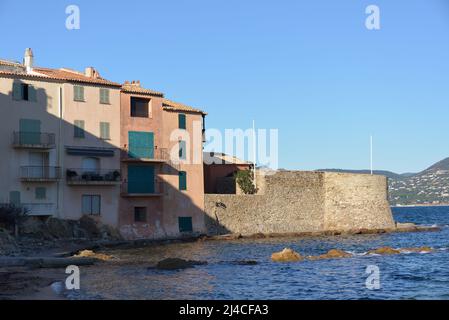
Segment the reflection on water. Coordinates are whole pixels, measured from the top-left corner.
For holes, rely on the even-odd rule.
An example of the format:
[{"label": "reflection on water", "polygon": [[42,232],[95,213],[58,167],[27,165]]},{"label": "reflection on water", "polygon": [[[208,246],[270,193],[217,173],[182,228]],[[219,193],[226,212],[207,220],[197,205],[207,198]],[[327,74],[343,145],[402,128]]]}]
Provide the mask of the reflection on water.
[{"label": "reflection on water", "polygon": [[[283,239],[268,239],[219,242],[214,241],[164,245],[130,250],[114,250],[107,253],[117,256],[121,260],[117,264],[89,267],[81,269],[81,291],[76,294],[71,294],[69,298],[106,299],[449,299],[449,242],[449,207],[437,208],[406,208],[394,209],[396,220],[400,222],[415,222],[421,224],[436,224],[445,226],[441,232],[409,233],[331,237]],[[284,264],[270,262],[270,257],[273,252],[281,250],[285,247],[290,247],[304,255],[316,255],[324,253],[333,248],[340,249],[356,253],[355,257],[347,259],[312,261]],[[207,265],[179,271],[160,271],[152,268],[158,261],[170,257],[176,257],[193,260],[208,261]],[[367,256],[362,254],[369,250],[383,246],[389,246],[397,248],[429,246],[440,250],[427,254],[418,254],[414,253],[391,256]],[[381,289],[373,292],[365,288],[366,275],[365,271],[368,265],[378,265],[381,272]],[[242,260],[256,260],[258,265],[238,265],[232,262]]]}]

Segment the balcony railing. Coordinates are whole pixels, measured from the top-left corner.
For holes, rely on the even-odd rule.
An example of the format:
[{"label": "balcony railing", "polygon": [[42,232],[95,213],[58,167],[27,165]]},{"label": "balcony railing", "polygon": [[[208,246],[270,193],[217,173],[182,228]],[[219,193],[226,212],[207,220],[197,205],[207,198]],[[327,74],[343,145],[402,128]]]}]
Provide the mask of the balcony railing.
[{"label": "balcony railing", "polygon": [[167,149],[163,148],[152,149],[141,147],[143,148],[133,148],[131,149],[125,148],[124,153],[123,159],[126,161],[134,161],[157,162],[168,162],[170,159],[170,155]]},{"label": "balcony railing", "polygon": [[43,181],[58,181],[61,177],[61,172],[60,167],[42,166],[25,166],[20,168],[20,176],[22,181],[34,181],[38,182]]},{"label": "balcony railing", "polygon": [[56,147],[55,134],[51,133],[47,133],[25,132],[13,132],[13,146],[16,148],[24,148],[51,149]]},{"label": "balcony railing", "polygon": [[163,195],[164,191],[164,182],[154,182],[154,186],[142,186],[142,182],[135,182],[137,183],[129,182],[123,182],[121,185],[121,195],[125,197],[159,197]]},{"label": "balcony railing", "polygon": [[120,176],[121,178],[120,170],[116,169],[104,169],[100,170],[84,169],[72,169],[66,169],[66,174],[67,184],[72,185],[116,185],[120,184]]},{"label": "balcony railing", "polygon": [[25,209],[25,211],[28,215],[33,216],[50,216],[55,215],[56,211],[56,204],[50,203],[24,203],[20,205],[20,206]]}]

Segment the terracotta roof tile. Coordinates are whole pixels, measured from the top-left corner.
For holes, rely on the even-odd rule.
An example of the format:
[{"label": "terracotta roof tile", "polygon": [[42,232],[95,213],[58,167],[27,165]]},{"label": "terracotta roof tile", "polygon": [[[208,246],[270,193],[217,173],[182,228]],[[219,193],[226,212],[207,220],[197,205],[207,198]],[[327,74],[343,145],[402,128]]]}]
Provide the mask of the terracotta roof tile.
[{"label": "terracotta roof tile", "polygon": [[207,113],[204,112],[204,111],[179,103],[166,99],[164,99],[163,104],[163,108],[167,110],[179,111],[183,111],[199,113],[206,115]]},{"label": "terracotta roof tile", "polygon": [[122,91],[128,93],[132,93],[139,94],[156,96],[163,97],[163,93],[148,89],[146,89],[139,86],[141,85],[135,85],[131,83],[126,83],[122,85]]},{"label": "terracotta roof tile", "polygon": [[121,86],[120,84],[107,80],[101,77],[89,77],[80,72],[72,70],[66,69],[53,69],[36,67],[32,69],[34,74],[40,74],[48,77],[52,79],[62,80],[69,81],[85,83],[101,84],[106,85],[117,86]]}]

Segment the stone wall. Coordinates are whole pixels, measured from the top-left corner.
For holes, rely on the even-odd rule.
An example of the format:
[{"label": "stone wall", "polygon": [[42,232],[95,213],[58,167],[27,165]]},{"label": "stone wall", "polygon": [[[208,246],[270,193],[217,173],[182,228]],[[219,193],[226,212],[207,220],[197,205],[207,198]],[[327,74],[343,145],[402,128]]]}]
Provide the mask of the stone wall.
[{"label": "stone wall", "polygon": [[239,233],[243,234],[317,232],[332,230],[374,229],[393,228],[394,223],[387,199],[387,181],[385,177],[381,176],[362,175],[339,173],[290,171],[282,171],[272,175],[258,176],[258,184],[262,187],[257,195],[205,195],[206,227],[209,234]]}]

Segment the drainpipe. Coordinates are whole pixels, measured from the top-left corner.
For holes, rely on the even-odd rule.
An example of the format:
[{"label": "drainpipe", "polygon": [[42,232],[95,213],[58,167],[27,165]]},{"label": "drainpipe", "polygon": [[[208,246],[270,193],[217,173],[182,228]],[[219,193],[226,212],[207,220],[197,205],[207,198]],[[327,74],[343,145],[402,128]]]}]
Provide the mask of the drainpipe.
[{"label": "drainpipe", "polygon": [[[59,117],[58,140],[57,161],[57,165],[61,171],[61,177],[63,176],[62,159],[63,156],[62,151],[63,144],[62,137],[62,132],[63,110],[63,89],[61,85],[58,89],[58,99]],[[62,189],[64,184],[58,179],[57,186],[57,217],[61,219],[61,214],[60,210],[62,209],[62,205],[63,193]]]}]

